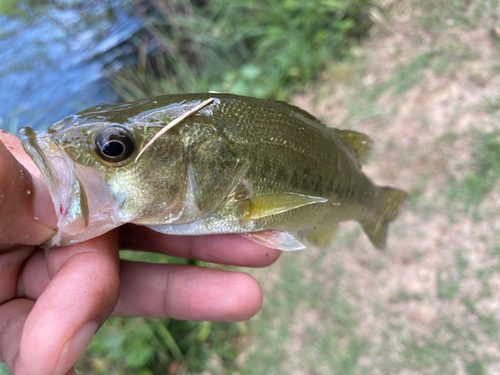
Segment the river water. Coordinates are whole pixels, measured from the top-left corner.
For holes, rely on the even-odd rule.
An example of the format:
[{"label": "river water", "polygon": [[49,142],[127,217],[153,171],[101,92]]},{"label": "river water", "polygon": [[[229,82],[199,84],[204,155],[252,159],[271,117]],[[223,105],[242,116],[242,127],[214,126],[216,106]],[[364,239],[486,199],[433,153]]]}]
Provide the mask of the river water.
[{"label": "river water", "polygon": [[17,17],[0,15],[0,127],[14,133],[22,126],[31,126],[37,129],[45,128],[64,117],[93,105],[105,102],[110,103],[120,100],[105,79],[106,68],[115,65],[116,69],[122,60],[133,52],[133,48],[128,41],[142,29],[141,22],[132,15],[133,11],[125,0],[114,0],[105,2],[89,1],[59,0],[54,3],[35,10],[29,9],[23,17]]}]

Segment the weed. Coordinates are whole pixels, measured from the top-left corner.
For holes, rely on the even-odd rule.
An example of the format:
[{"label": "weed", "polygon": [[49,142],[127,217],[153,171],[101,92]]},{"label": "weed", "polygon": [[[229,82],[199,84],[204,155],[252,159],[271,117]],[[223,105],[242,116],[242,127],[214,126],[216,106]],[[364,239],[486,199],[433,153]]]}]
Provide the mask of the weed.
[{"label": "weed", "polygon": [[149,370],[153,373],[164,373],[164,369],[170,365],[178,363],[186,369],[197,372],[202,372],[207,366],[206,361],[214,353],[227,362],[225,367],[230,367],[230,363],[235,359],[240,349],[237,338],[247,334],[246,327],[241,324],[217,322],[199,322],[179,321],[171,319],[112,319],[107,322],[92,341],[85,355],[76,367],[87,372],[131,374],[137,371]]},{"label": "weed", "polygon": [[299,90],[309,83],[333,60],[346,55],[348,48],[366,33],[371,24],[367,13],[371,5],[371,0],[353,0],[342,2],[317,0],[309,2],[290,0],[284,2],[277,0],[236,0],[229,4],[221,0],[216,0],[208,4],[186,1],[175,1],[169,5],[161,6],[155,1],[156,7],[151,13],[142,2],[137,5],[149,33],[149,41],[137,41],[146,44],[143,50],[152,49],[148,59],[138,59],[143,62],[135,68],[130,67],[109,76],[119,94],[127,100],[175,92],[214,90],[258,97],[276,97],[284,100],[293,90]]}]

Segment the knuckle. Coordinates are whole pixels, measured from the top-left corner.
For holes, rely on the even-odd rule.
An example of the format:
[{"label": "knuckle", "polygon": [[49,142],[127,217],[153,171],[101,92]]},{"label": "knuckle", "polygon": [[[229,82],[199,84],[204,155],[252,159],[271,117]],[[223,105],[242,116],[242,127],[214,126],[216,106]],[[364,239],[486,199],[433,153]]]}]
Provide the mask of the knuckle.
[{"label": "knuckle", "polygon": [[13,160],[12,162],[13,157],[7,150],[4,145],[0,145],[0,200],[4,200],[8,191],[12,184],[13,164]]},{"label": "knuckle", "polygon": [[32,194],[32,180],[31,175],[14,157],[5,147],[3,144],[0,144],[0,243],[11,243],[15,240],[16,230],[21,222],[24,224],[20,227],[26,227],[25,218],[23,214],[31,210],[32,203],[34,194]]}]

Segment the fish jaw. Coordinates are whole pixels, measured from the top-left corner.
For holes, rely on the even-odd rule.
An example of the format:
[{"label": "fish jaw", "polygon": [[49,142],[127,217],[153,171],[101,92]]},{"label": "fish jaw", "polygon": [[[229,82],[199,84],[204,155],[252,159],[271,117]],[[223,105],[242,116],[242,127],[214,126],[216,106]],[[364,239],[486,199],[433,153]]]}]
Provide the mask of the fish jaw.
[{"label": "fish jaw", "polygon": [[[25,150],[39,168],[42,175],[48,186],[58,219],[58,231],[54,236],[41,246],[45,247],[64,246],[83,241],[104,233],[120,225],[121,222],[112,208],[111,202],[103,187],[104,183],[99,172],[75,163],[59,146],[57,141],[50,133],[36,132],[28,127],[19,129],[19,135]],[[93,196],[87,197],[88,192]]]}]

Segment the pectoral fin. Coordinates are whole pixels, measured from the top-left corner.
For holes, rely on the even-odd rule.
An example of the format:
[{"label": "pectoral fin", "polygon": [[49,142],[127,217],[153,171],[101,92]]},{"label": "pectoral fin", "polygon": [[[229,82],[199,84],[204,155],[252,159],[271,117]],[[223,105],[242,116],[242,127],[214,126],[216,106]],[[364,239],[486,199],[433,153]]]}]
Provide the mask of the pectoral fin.
[{"label": "pectoral fin", "polygon": [[331,226],[317,230],[306,232],[306,239],[316,246],[322,249],[326,249],[332,244],[335,239],[338,228],[338,224],[336,224]]},{"label": "pectoral fin", "polygon": [[202,217],[206,217],[216,210],[224,201],[237,185],[248,168],[248,163],[243,159],[234,151],[229,142],[220,132],[216,132],[212,129],[202,128],[199,132],[196,139],[191,141],[187,146],[188,161],[192,179],[190,186],[192,196],[197,207],[202,214]]},{"label": "pectoral fin", "polygon": [[301,250],[307,248],[296,237],[289,233],[284,231],[270,230],[265,230],[265,231],[245,233],[240,233],[239,235],[245,238],[262,245],[267,247],[285,251],[292,251]]},{"label": "pectoral fin", "polygon": [[252,220],[268,216],[277,214],[304,206],[317,203],[328,202],[327,198],[309,196],[295,193],[278,193],[272,194],[251,197],[240,201],[243,207],[245,214],[241,221]]}]

